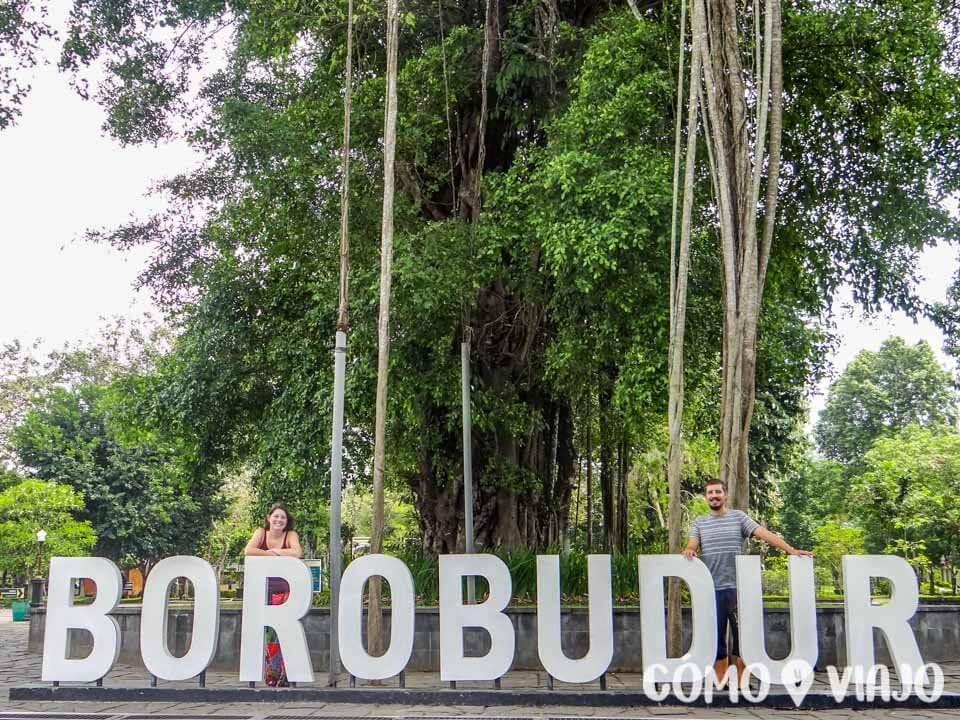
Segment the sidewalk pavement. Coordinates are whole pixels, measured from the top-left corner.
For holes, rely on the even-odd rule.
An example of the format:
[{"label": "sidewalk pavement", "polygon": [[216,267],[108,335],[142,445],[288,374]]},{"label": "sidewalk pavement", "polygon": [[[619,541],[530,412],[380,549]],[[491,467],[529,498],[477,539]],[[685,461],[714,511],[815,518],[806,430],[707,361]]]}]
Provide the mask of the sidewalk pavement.
[{"label": "sidewalk pavement", "polygon": [[[40,657],[26,652],[28,623],[13,623],[9,610],[0,610],[0,720],[11,720],[36,713],[45,714],[82,713],[86,720],[185,720],[215,716],[235,720],[292,720],[296,718],[452,718],[579,718],[685,718],[707,720],[726,718],[759,718],[831,720],[878,718],[960,720],[960,710],[847,710],[787,711],[756,707],[726,709],[646,706],[606,708],[551,706],[406,706],[394,704],[356,704],[299,702],[265,703],[76,702],[12,702],[7,699],[9,687],[39,684]],[[118,665],[104,680],[105,687],[149,687],[150,677],[142,668]],[[514,672],[503,678],[501,692],[508,694],[512,689],[546,687],[546,673]],[[406,679],[407,688],[445,688],[437,673],[409,673]],[[234,673],[211,673],[207,674],[207,688],[245,687]],[[607,676],[608,690],[641,687],[639,675],[611,673]],[[960,691],[960,662],[944,667],[946,691]],[[458,683],[458,688],[490,688],[492,683]],[[197,687],[196,681],[178,683],[162,683],[163,687]],[[396,687],[397,681],[384,682],[387,687]],[[342,687],[347,685],[347,676],[343,676]]]}]

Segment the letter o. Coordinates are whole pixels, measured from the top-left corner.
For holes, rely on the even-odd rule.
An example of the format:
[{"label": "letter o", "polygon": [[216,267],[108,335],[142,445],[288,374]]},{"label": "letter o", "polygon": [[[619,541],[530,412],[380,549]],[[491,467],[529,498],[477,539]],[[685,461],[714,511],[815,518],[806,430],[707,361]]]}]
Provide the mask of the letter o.
[{"label": "letter o", "polygon": [[[146,669],[157,678],[173,681],[185,680],[197,676],[209,666],[216,652],[219,627],[219,587],[216,573],[209,563],[194,556],[173,556],[160,561],[149,574],[144,590],[140,634],[141,655]],[[172,655],[167,647],[169,586],[178,577],[185,577],[193,584],[195,597],[192,634],[189,651],[182,657],[178,658]]]},{"label": "letter o", "polygon": [[[365,555],[352,562],[343,574],[341,582],[338,621],[339,645],[341,660],[345,668],[356,677],[374,680],[385,679],[399,674],[408,664],[413,649],[415,614],[415,598],[413,578],[407,566],[399,559],[380,554]],[[362,643],[362,594],[364,585],[371,576],[382,576],[390,586],[391,600],[391,632],[389,648],[383,656],[375,657],[368,654]]]}]

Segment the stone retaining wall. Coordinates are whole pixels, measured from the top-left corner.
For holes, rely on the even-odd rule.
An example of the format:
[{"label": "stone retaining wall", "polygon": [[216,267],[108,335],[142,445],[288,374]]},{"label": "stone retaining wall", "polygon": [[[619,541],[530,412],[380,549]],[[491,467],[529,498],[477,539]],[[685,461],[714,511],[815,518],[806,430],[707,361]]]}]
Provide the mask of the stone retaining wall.
[{"label": "stone retaining wall", "polygon": [[[924,660],[931,662],[960,661],[960,606],[921,606],[911,622]],[[636,608],[615,608],[614,613],[614,655],[610,671],[640,672],[640,611]],[[439,671],[439,611],[435,608],[421,608],[416,613],[414,648],[408,670],[413,671]],[[537,650],[537,617],[535,608],[508,609],[516,633],[515,670],[541,670]],[[818,668],[844,664],[843,608],[821,608],[817,610],[820,654]],[[239,667],[241,613],[239,609],[221,609],[218,650],[210,670],[233,671]],[[329,609],[312,609],[303,622],[315,670],[325,670],[329,659]],[[587,609],[571,608],[563,611],[561,623],[562,647],[570,658],[583,657],[589,646]],[[140,606],[121,606],[114,613],[122,632],[120,663],[140,665],[139,637],[141,612]],[[789,610],[771,609],[765,613],[767,651],[773,659],[785,657],[789,650]],[[189,647],[193,618],[192,608],[170,609],[168,625],[168,644],[173,655],[182,656]],[[42,647],[45,610],[39,607],[32,616],[29,633],[29,652],[39,653]],[[482,655],[489,647],[489,637],[484,630],[466,629],[465,650],[468,655]],[[82,632],[73,632],[69,650],[72,657],[84,657],[90,650],[90,636]],[[877,632],[879,661],[890,662],[881,635]],[[689,617],[685,615],[685,642],[689,642]],[[389,633],[389,612],[384,613],[384,630]]]}]

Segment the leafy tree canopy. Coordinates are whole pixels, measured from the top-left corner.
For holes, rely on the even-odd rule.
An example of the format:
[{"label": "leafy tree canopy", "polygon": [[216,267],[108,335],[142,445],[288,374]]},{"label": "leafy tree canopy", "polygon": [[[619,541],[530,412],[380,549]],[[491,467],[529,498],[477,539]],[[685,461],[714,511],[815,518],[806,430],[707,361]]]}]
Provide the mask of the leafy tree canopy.
[{"label": "leafy tree canopy", "polygon": [[177,442],[147,430],[136,429],[132,438],[129,427],[117,426],[114,410],[118,392],[128,393],[128,388],[86,386],[73,390],[54,388],[38,409],[32,410],[14,432],[14,441],[21,464],[37,477],[51,478],[82,493],[85,507],[79,516],[90,521],[97,534],[97,553],[127,564],[137,564],[193,550],[216,510],[212,497],[193,485],[184,459],[185,451]]},{"label": "leafy tree canopy", "polygon": [[[388,475],[412,493],[429,551],[455,550],[460,534],[459,340],[472,335],[478,540],[487,545],[547,544],[563,525],[575,462],[593,436],[606,500],[617,453],[644,451],[664,416],[668,303],[667,277],[677,4],[656,2],[637,19],[621,5],[590,0],[574,3],[498,3],[487,137],[478,138],[483,11],[479,4],[409,4],[401,39],[399,141]],[[162,363],[155,401],[168,424],[195,441],[196,472],[208,478],[242,459],[254,469],[260,502],[296,496],[309,504],[325,496],[339,220],[339,162],[345,17],[342,3],[286,4],[96,0],[75,5],[61,64],[83,78],[87,68],[102,61],[108,73],[95,95],[106,106],[110,131],[124,142],[157,141],[182,128],[207,160],[199,171],[162,183],[172,202],[170,212],[97,235],[121,248],[150,243],[156,250],[144,280],[183,326],[173,354]],[[839,283],[851,282],[862,305],[925,310],[914,294],[916,259],[924,245],[957,238],[957,225],[940,207],[941,198],[959,188],[957,40],[950,4],[933,0],[909,0],[891,5],[791,1],[784,8],[785,109],[781,210],[760,326],[754,470],[768,486],[794,458],[804,385],[818,372],[826,334],[817,324]],[[347,476],[362,481],[368,470],[374,392],[384,70],[382,8],[361,2],[357,9],[351,196],[351,358],[347,382]],[[688,346],[689,426],[705,436],[716,435],[720,330],[720,263],[713,207],[700,201],[692,253]],[[226,57],[195,88],[189,84],[217,41]],[[709,178],[698,176],[698,198],[710,198]],[[477,168],[479,141],[486,142],[485,165]]]},{"label": "leafy tree canopy", "polygon": [[917,561],[938,563],[942,557],[956,564],[960,559],[956,539],[960,530],[960,435],[911,426],[897,435],[878,439],[864,458],[864,471],[853,479],[850,491],[850,508],[865,530],[867,549],[871,552],[893,552]]},{"label": "leafy tree canopy", "polygon": [[90,521],[97,536],[96,552],[126,564],[139,564],[181,552],[191,552],[219,511],[219,499],[215,496],[219,475],[197,475],[197,442],[159,414],[159,379],[152,369],[162,350],[164,336],[119,324],[109,326],[97,346],[52,353],[34,395],[23,398],[22,417],[9,434],[17,466],[33,477],[47,479],[72,487],[85,499],[78,517]]},{"label": "leafy tree canopy", "polygon": [[818,421],[815,432],[819,449],[825,456],[849,465],[857,463],[878,438],[892,435],[912,424],[930,428],[954,428],[957,417],[956,397],[951,373],[941,368],[930,346],[924,340],[911,347],[899,336],[885,340],[878,352],[866,350],[859,353],[830,388],[825,406]]},{"label": "leafy tree canopy", "polygon": [[781,503],[778,513],[777,527],[796,547],[811,548],[817,540],[818,529],[826,523],[846,516],[846,505],[845,498],[847,483],[843,475],[843,466],[834,461],[811,458],[807,455],[779,484]]},{"label": "leafy tree canopy", "polygon": [[77,519],[84,510],[82,496],[69,486],[39,479],[25,479],[0,492],[0,569],[15,576],[24,577],[37,572],[37,530],[47,531],[44,552],[45,563],[52,556],[87,556],[97,540],[94,530],[89,521]]},{"label": "leafy tree canopy", "polygon": [[842,559],[844,555],[864,553],[865,547],[863,529],[849,524],[842,524],[833,520],[829,520],[816,529],[814,536],[815,540],[813,551],[818,564],[829,569],[833,582],[835,591],[839,594],[843,592],[842,579]]},{"label": "leafy tree canopy", "polygon": [[36,65],[40,58],[42,41],[56,35],[46,21],[47,4],[43,2],[36,3],[25,0],[1,0],[0,5],[0,130],[12,125],[20,114],[20,108],[30,89],[29,83],[23,77],[29,69]]}]

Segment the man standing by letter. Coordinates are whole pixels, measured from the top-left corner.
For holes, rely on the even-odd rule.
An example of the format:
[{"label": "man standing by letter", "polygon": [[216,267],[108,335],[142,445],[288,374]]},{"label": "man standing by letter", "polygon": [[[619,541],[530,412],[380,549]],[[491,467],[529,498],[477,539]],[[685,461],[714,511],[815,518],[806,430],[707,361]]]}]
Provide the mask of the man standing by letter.
[{"label": "man standing by letter", "polygon": [[[720,679],[726,674],[731,655],[735,658],[738,675],[742,683],[744,676],[744,664],[739,653],[736,577],[736,555],[742,552],[744,539],[754,536],[790,555],[811,556],[811,552],[794,548],[780,537],[766,529],[739,509],[726,509],[726,488],[720,480],[709,480],[705,487],[705,496],[711,513],[697,517],[691,527],[689,541],[683,553],[686,558],[692,560],[700,548],[703,562],[707,565],[715,585],[718,628],[717,656],[714,670]],[[729,622],[732,639],[731,648],[727,648],[727,628]]]}]

